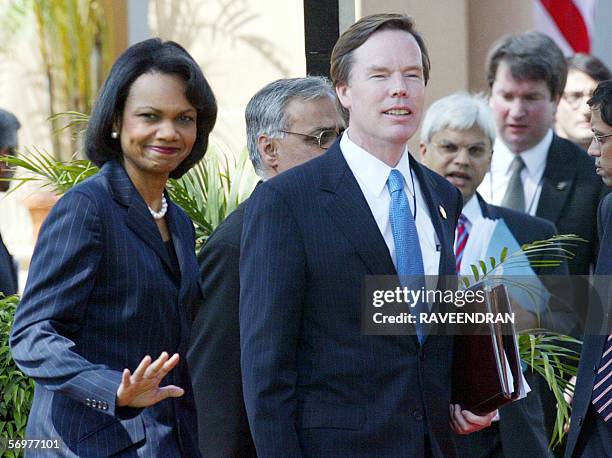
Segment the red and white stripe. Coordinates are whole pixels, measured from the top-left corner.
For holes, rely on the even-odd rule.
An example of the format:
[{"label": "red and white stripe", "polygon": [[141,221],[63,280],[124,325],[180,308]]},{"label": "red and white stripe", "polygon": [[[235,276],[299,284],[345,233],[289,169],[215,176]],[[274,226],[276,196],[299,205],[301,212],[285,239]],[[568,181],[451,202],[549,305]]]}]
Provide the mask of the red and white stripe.
[{"label": "red and white stripe", "polygon": [[567,56],[578,52],[591,53],[592,49],[592,40],[594,33],[595,11],[599,0],[534,0],[534,23],[537,30],[550,36]]}]

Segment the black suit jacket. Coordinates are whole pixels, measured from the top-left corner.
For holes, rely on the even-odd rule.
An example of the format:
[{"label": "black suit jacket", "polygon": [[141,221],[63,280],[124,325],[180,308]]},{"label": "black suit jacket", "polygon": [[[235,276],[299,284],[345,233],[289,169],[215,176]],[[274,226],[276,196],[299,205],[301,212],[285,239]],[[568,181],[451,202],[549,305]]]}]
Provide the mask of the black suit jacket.
[{"label": "black suit jacket", "polygon": [[542,189],[536,215],[554,223],[559,234],[576,234],[589,241],[588,243],[581,243],[571,249],[575,252],[575,257],[569,263],[569,272],[573,275],[589,275],[591,266],[595,266],[597,255],[597,229],[596,222],[598,203],[606,191],[600,178],[595,172],[594,161],[580,147],[569,141],[554,135],[548,152],[542,185]]},{"label": "black suit jacket", "polygon": [[[267,457],[310,456],[422,456],[425,452],[425,436],[428,432],[435,456],[453,456],[455,452],[449,424],[452,354],[452,337],[429,335],[420,347],[415,336],[369,336],[361,334],[361,288],[366,275],[397,275],[389,251],[357,182],[336,142],[325,154],[263,183],[251,196],[245,213],[240,260],[240,315],[243,386],[249,422],[258,454]],[[431,219],[441,244],[440,275],[455,275],[455,262],[452,247],[456,222],[461,208],[461,195],[452,185],[411,158],[410,162],[430,210]]]},{"label": "black suit jacket", "polygon": [[3,242],[1,235],[0,238],[0,292],[7,296],[17,293],[18,288],[17,283],[17,274],[12,256],[11,256]]},{"label": "black suit jacket", "polygon": [[[595,375],[595,371],[598,367],[602,354],[607,335],[610,331],[610,293],[603,296],[604,317],[602,322],[607,323],[607,328],[601,329],[602,318],[598,308],[594,306],[590,311],[589,322],[600,328],[600,332],[596,334],[586,334],[584,338],[576,385],[572,406],[572,415],[566,448],[566,457],[574,456],[574,452],[579,441],[588,440],[588,437],[582,437],[585,433],[583,426],[591,401]],[[612,195],[607,195],[601,203],[598,217],[599,233],[601,240],[599,256],[595,272],[596,276],[604,276],[609,285],[609,280],[612,273]],[[607,450],[608,456],[612,455],[612,450]],[[595,433],[591,429],[590,434]]]},{"label": "black suit jacket", "polygon": [[[524,399],[509,404],[499,409],[500,414],[499,429],[499,437],[495,437],[492,431],[484,430],[465,436],[455,436],[457,441],[459,454],[466,457],[485,457],[494,447],[498,440],[504,457],[510,458],[520,456],[546,457],[551,455],[548,449],[548,437],[544,423],[544,416],[539,388],[542,382],[538,374],[528,371],[524,374],[532,390]],[[520,245],[550,238],[556,234],[556,228],[552,223],[546,220],[509,209],[488,204],[477,194],[478,199],[483,216],[492,219],[502,218]],[[567,266],[563,265],[554,272],[549,272],[539,269],[533,269],[540,274],[567,274]]]},{"label": "black suit jacket", "polygon": [[197,409],[199,449],[204,457],[256,457],[255,449],[249,428],[244,404],[240,366],[239,315],[239,293],[240,289],[239,270],[240,242],[246,201],[227,217],[209,237],[198,256],[200,268],[200,286],[203,298],[202,304],[196,314],[191,334],[191,340],[188,358]]}]

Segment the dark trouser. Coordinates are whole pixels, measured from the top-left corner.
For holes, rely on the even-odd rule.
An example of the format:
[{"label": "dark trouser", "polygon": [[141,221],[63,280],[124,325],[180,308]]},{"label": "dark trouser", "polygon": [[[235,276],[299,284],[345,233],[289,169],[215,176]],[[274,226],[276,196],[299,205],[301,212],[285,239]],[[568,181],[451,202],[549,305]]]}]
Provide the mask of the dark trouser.
[{"label": "dark trouser", "polygon": [[491,426],[469,435],[455,435],[455,442],[457,449],[457,453],[458,457],[471,458],[503,458],[503,453],[498,422],[493,422]]}]

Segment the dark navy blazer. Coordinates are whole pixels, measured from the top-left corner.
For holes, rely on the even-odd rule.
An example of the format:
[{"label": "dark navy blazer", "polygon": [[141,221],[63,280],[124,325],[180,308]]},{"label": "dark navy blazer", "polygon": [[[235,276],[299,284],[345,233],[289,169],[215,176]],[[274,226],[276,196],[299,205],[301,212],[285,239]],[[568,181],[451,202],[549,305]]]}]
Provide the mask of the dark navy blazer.
[{"label": "dark navy blazer", "polygon": [[576,255],[569,263],[569,272],[573,275],[589,275],[591,266],[595,265],[597,254],[597,229],[596,220],[598,204],[602,196],[607,192],[600,179],[595,172],[594,161],[586,152],[572,142],[559,137],[555,133],[547,155],[545,170],[542,179],[542,189],[536,212],[536,216],[546,219],[554,223],[559,234],[576,234],[589,242],[576,245],[572,249]]},{"label": "dark navy blazer", "polygon": [[[169,202],[167,220],[180,268],[180,275],[172,270],[170,258],[159,231],[144,202],[120,164],[112,161],[105,164],[99,173],[67,192],[55,206],[42,227],[32,260],[25,292],[17,311],[10,341],[13,357],[22,371],[36,381],[35,395],[26,433],[31,438],[59,438],[66,444],[62,452],[68,456],[102,457],[121,452],[123,456],[198,456],[195,408],[185,358],[188,343],[190,324],[189,308],[199,296],[197,285],[197,264],[194,252],[194,231],[192,221],[174,204]],[[145,355],[157,356],[163,351],[178,352],[183,360],[163,381],[161,385],[174,384],[186,389],[183,398],[167,399],[146,409],[118,408],[115,402],[123,368],[134,370]]]},{"label": "dark navy blazer", "polygon": [[[449,408],[451,388],[452,337],[429,335],[421,348],[415,336],[366,336],[361,333],[361,288],[366,275],[397,275],[390,253],[356,180],[343,157],[337,141],[325,154],[305,164],[292,169],[260,185],[249,199],[244,220],[240,265],[241,296],[240,301],[241,358],[245,404],[258,456],[273,457],[314,456],[319,457],[424,456],[427,432],[436,456],[453,456],[455,452],[449,424]],[[410,163],[422,189],[441,248],[439,271],[441,275],[455,275],[455,262],[452,245],[456,223],[462,204],[461,194],[444,179],[410,158]]]},{"label": "dark navy blazer", "polygon": [[[574,452],[583,432],[583,426],[591,401],[596,370],[599,364],[607,336],[605,332],[610,333],[610,310],[612,306],[610,302],[610,295],[608,295],[604,304],[608,326],[603,332],[584,335],[583,343],[572,407],[572,414],[566,449],[566,457],[574,456]],[[600,247],[595,274],[599,280],[607,282],[609,288],[612,271],[612,195],[609,194],[603,199],[598,211],[598,225],[600,241]],[[600,325],[601,317],[597,315],[596,319]],[[608,456],[612,455],[612,450],[607,449]],[[608,436],[608,445],[611,440]],[[594,313],[595,308],[590,313]]]}]

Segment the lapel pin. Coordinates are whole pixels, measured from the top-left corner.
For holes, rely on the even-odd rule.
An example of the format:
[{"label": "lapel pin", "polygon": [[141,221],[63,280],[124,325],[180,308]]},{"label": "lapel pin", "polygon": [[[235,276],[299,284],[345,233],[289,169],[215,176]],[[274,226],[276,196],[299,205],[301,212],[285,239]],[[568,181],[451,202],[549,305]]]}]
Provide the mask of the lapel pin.
[{"label": "lapel pin", "polygon": [[562,191],[566,188],[567,184],[568,184],[567,181],[561,181],[563,182],[559,182],[556,187],[557,190]]},{"label": "lapel pin", "polygon": [[445,210],[440,204],[439,209],[439,211],[441,215],[444,219],[447,219],[447,215]]}]

